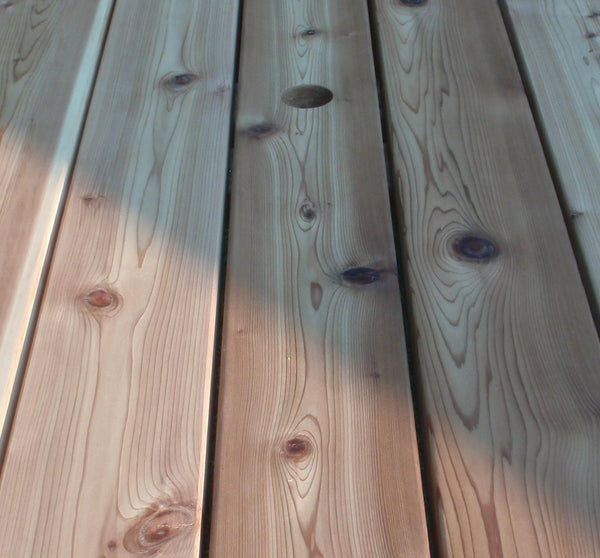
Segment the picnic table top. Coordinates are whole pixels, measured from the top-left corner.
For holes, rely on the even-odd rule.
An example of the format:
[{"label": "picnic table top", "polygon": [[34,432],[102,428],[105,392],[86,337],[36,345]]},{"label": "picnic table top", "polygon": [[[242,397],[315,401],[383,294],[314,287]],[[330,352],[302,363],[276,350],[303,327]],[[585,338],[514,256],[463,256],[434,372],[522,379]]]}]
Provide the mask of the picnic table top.
[{"label": "picnic table top", "polygon": [[416,557],[600,558],[600,347],[597,330],[600,287],[600,3],[593,0],[132,0],[0,0],[0,492],[3,557],[154,556],[380,558]]}]

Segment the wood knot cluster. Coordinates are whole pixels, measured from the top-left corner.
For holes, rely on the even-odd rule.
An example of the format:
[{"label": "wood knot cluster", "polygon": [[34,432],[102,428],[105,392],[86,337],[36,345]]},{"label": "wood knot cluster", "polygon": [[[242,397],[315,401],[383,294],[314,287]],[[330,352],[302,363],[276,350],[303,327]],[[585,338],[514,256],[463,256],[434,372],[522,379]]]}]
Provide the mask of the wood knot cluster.
[{"label": "wood knot cluster", "polygon": [[126,534],[123,541],[123,545],[126,550],[135,554],[153,554],[157,552],[166,544],[175,539],[193,531],[196,523],[196,514],[195,505],[175,505],[152,510],[140,519]]}]

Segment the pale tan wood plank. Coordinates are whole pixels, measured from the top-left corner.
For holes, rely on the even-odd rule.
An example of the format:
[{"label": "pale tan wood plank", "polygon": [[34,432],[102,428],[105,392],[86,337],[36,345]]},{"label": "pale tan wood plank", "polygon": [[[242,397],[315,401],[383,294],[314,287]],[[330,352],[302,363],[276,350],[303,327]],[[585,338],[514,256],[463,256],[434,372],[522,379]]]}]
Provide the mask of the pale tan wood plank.
[{"label": "pale tan wood plank", "polygon": [[417,353],[428,431],[428,449],[433,477],[434,511],[442,556],[483,558],[492,557],[600,557],[600,374],[600,349],[563,220],[499,10],[493,0],[435,0],[410,6],[397,1],[376,0],[376,18],[380,38],[396,183],[400,196]]},{"label": "pale tan wood plank", "polygon": [[[341,0],[288,2],[249,0],[244,5],[239,107],[234,158],[231,220],[212,523],[211,556],[224,557],[424,557],[429,555],[393,240],[366,4],[360,0]],[[282,92],[302,84],[317,84],[333,91],[333,101],[317,108],[300,109],[282,103]]]},{"label": "pale tan wood plank", "polygon": [[59,235],[1,480],[2,555],[53,557],[157,555],[198,557],[218,282],[238,2],[129,0],[117,4]]},{"label": "pale tan wood plank", "polygon": [[503,3],[508,7],[507,13],[514,29],[516,41],[538,110],[540,121],[558,176],[560,189],[585,269],[584,276],[590,287],[589,292],[597,323],[600,318],[600,4],[597,0],[509,0]]},{"label": "pale tan wood plank", "polygon": [[62,1],[0,0],[0,239],[0,397],[0,433],[3,427],[44,263],[54,228],[68,173],[71,168],[112,2],[108,0],[68,0]]}]

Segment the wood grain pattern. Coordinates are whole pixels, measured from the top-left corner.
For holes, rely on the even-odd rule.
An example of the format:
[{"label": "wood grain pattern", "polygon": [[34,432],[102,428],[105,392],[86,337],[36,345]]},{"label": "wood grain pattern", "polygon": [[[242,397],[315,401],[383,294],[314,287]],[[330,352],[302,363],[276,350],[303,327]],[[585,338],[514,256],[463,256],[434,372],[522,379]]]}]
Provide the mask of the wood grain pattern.
[{"label": "wood grain pattern", "polygon": [[600,123],[600,3],[596,0],[517,0],[504,1],[515,33],[516,40],[538,109],[540,120],[559,179],[559,186],[579,249],[596,319],[596,324],[600,324]]},{"label": "wood grain pattern", "polygon": [[307,0],[292,2],[247,0],[244,9],[239,108],[234,159],[231,219],[212,525],[211,557],[270,557],[424,557],[429,555],[404,337],[366,5],[360,0]]},{"label": "wood grain pattern", "polygon": [[435,513],[441,555],[457,557],[600,557],[600,348],[560,211],[499,10],[492,0],[433,0],[412,6],[395,1],[375,0],[376,18],[383,58],[386,104],[389,116],[396,180],[402,208],[412,308],[428,433],[428,452],[434,479]]},{"label": "wood grain pattern", "polygon": [[150,5],[144,0],[130,0],[117,4],[67,203],[0,483],[0,522],[3,527],[2,554],[8,556],[63,557],[152,555],[198,557],[199,538],[220,255],[238,2],[168,0]]},{"label": "wood grain pattern", "polygon": [[45,259],[77,145],[84,112],[90,91],[112,2],[108,0],[68,0],[64,1],[0,0],[0,239],[0,420],[0,433],[3,427]]}]

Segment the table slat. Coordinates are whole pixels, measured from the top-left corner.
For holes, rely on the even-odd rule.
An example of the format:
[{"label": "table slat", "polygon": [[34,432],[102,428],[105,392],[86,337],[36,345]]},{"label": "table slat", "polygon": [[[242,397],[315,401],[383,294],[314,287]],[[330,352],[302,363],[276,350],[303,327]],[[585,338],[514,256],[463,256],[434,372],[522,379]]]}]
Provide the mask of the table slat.
[{"label": "table slat", "polygon": [[0,521],[3,527],[2,555],[52,557],[160,555],[194,558],[198,557],[207,438],[208,402],[210,394],[226,178],[238,7],[235,0],[162,1],[131,0],[117,3],[63,218],[0,484]]},{"label": "table slat", "polygon": [[295,1],[247,0],[244,7],[239,104],[234,155],[230,241],[226,290],[211,546],[211,557],[239,557],[326,556],[330,558],[424,556],[429,555],[404,334],[367,11],[363,0]]},{"label": "table slat", "polygon": [[558,176],[558,186],[575,239],[597,325],[600,325],[600,5],[597,0],[511,0],[504,3],[513,28],[516,43],[538,112],[539,123],[546,139],[547,147]]},{"label": "table slat", "polygon": [[0,239],[0,383],[0,433],[3,428],[23,351],[38,289],[79,138],[83,118],[93,81],[112,4],[111,0],[73,0],[42,2],[30,0],[0,2]]},{"label": "table slat", "polygon": [[435,519],[441,555],[469,558],[598,556],[600,545],[600,436],[600,347],[557,199],[499,9],[494,0],[430,0],[426,2],[375,0],[396,185],[405,231],[404,236],[416,354],[424,404]]}]

